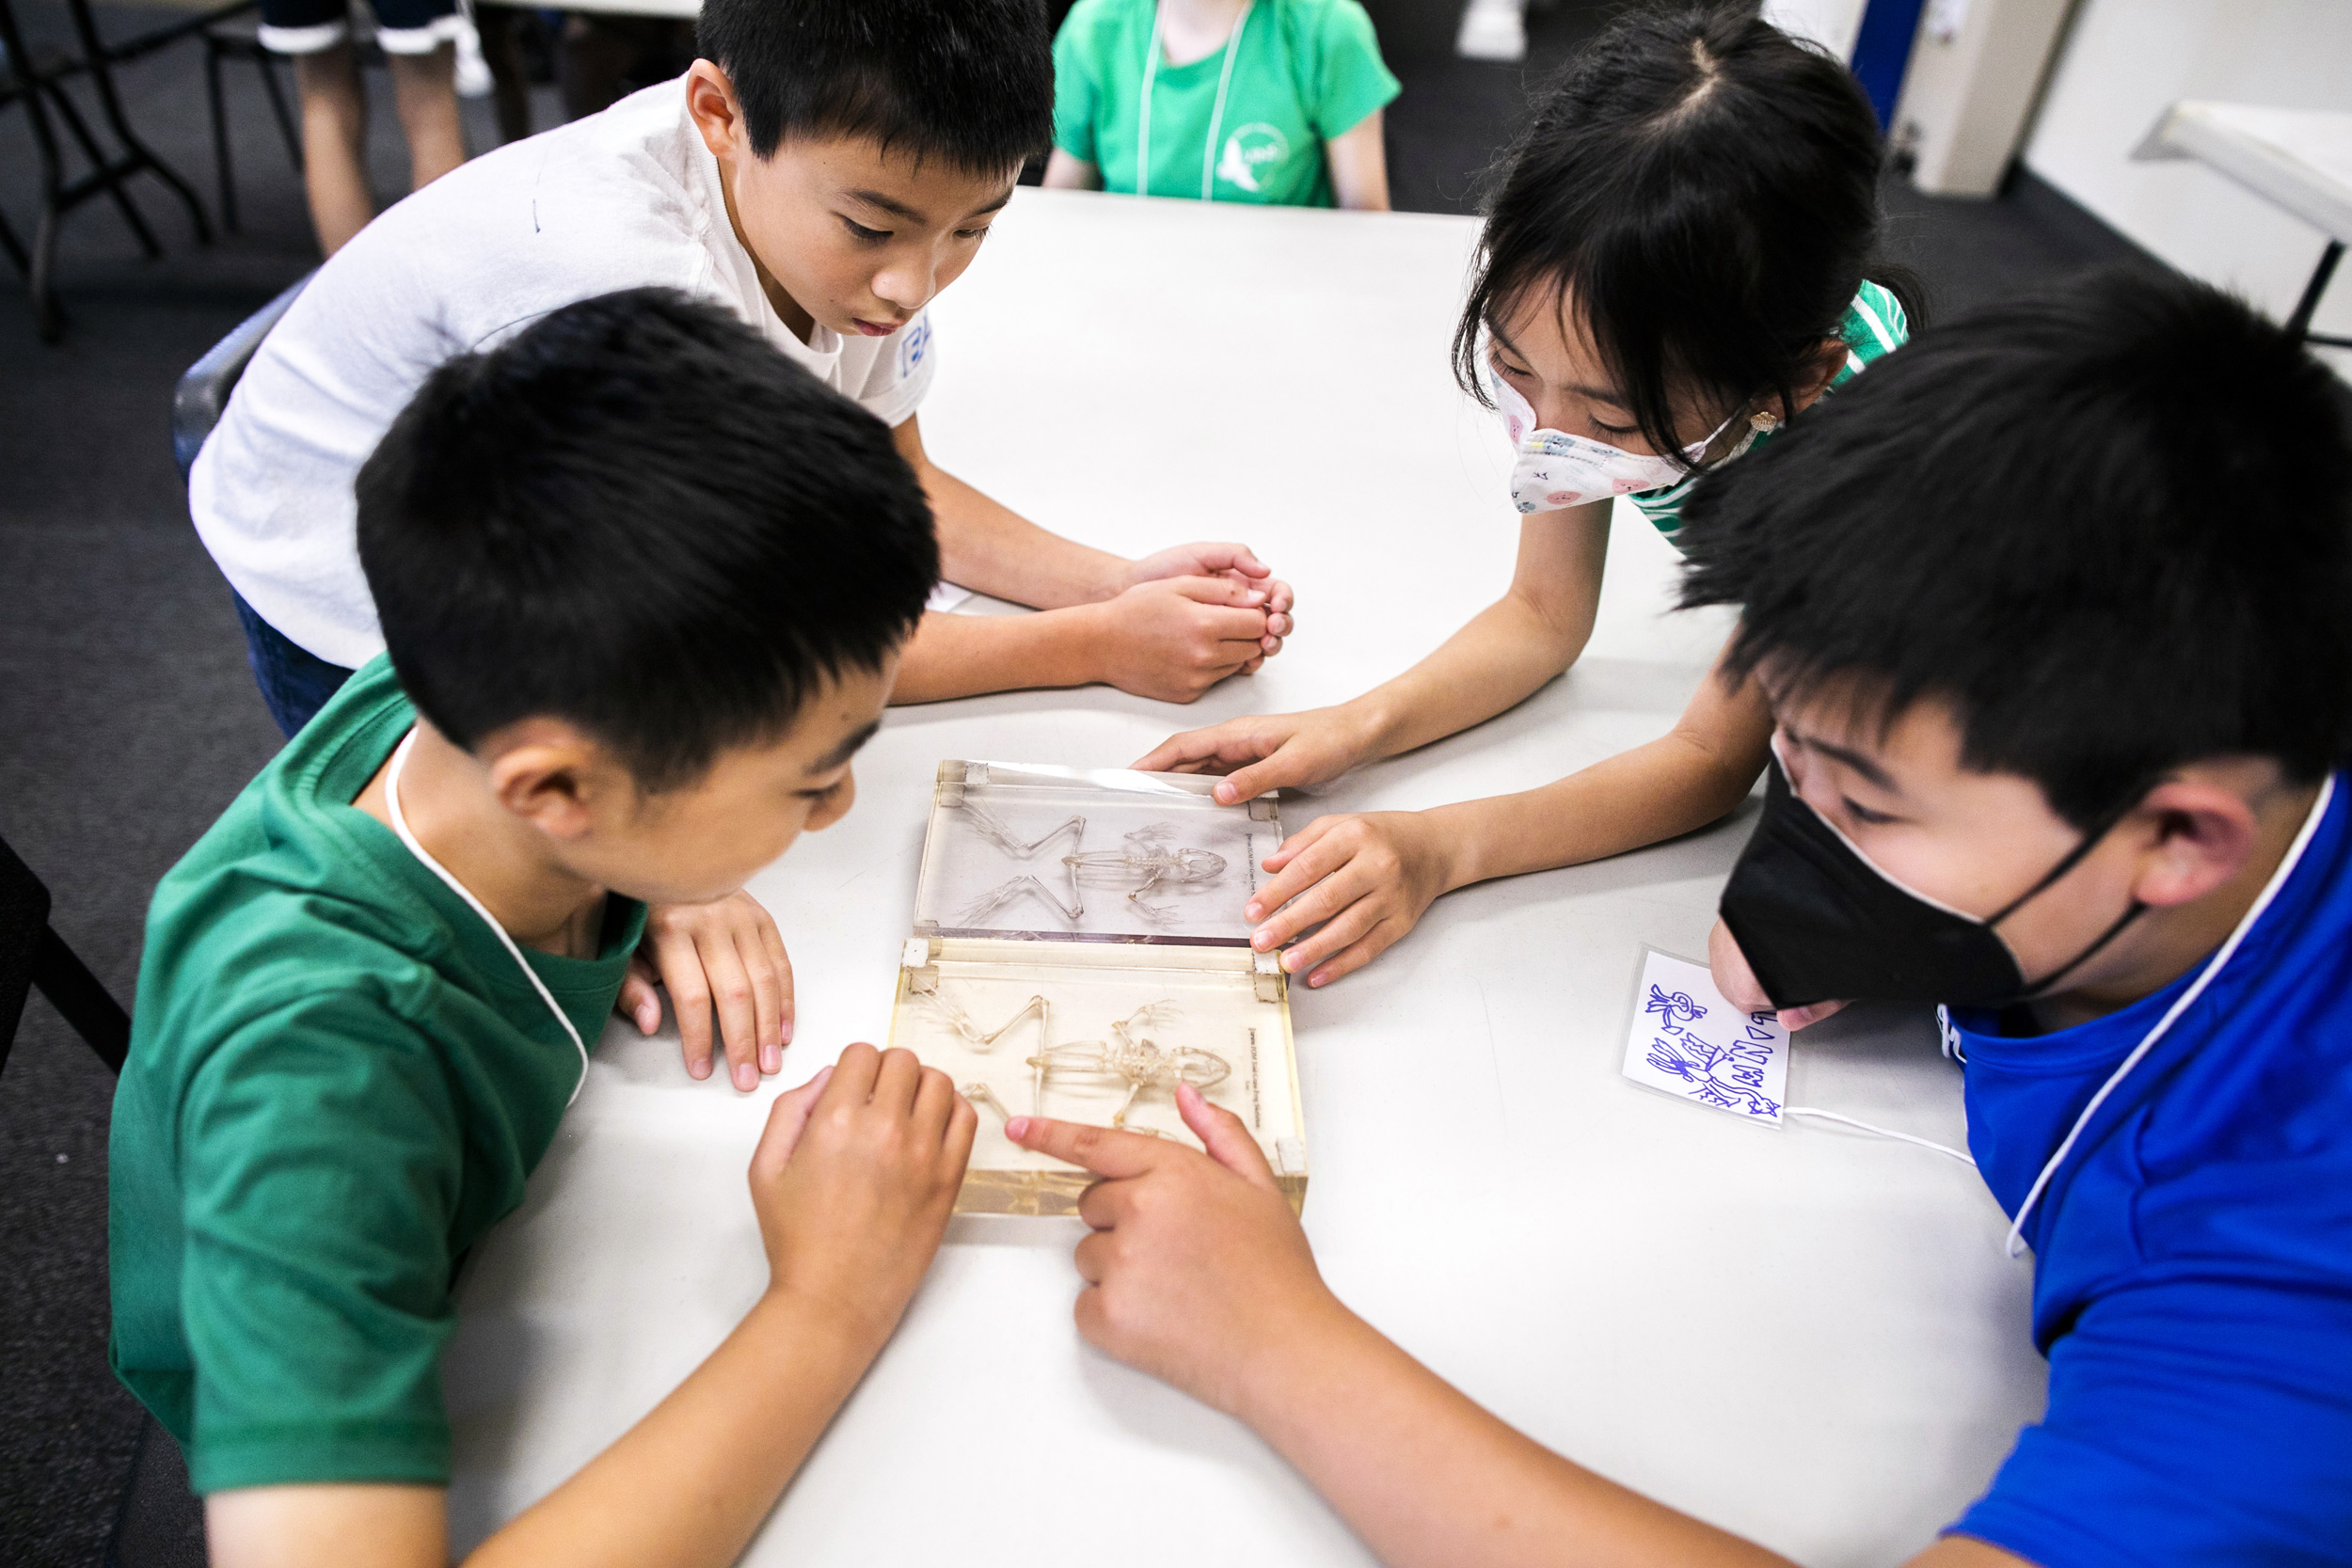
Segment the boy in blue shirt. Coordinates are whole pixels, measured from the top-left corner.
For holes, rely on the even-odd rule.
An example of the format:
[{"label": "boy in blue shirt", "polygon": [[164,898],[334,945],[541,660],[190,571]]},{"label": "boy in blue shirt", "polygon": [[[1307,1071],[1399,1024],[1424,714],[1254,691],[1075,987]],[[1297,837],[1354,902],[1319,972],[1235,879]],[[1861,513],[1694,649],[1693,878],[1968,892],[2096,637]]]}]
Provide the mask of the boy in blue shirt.
[{"label": "boy in blue shirt", "polygon": [[[874,730],[939,565],[928,505],[884,423],[818,382],[722,309],[651,289],[569,304],[488,355],[462,355],[430,376],[358,476],[358,543],[386,641],[161,883],[151,909],[132,1045],[115,1102],[109,1151],[113,1366],[185,1450],[219,1568],[297,1563],[445,1564],[450,1439],[438,1369],[461,1257],[518,1202],[587,1067],[652,903],[711,901],[850,807],[852,755]],[[751,1192],[771,1268],[769,1288],[729,1337],[660,1406],[478,1551],[475,1561],[700,1566],[731,1562],[890,1333],[940,1241],[971,1144],[975,1117],[939,1071],[858,1043],[806,1085],[779,1097],[751,1164]]]},{"label": "boy in blue shirt", "polygon": [[[1946,1003],[1946,1040],[1965,1065],[1970,1148],[2036,1262],[2033,1333],[2050,1366],[2049,1402],[1979,1500],[1913,1562],[1936,1568],[2352,1563],[2352,452],[2328,371],[2245,305],[2199,285],[2112,276],[1930,332],[1792,426],[1784,441],[1701,483],[1688,507],[1686,603],[1742,605],[1729,665],[1762,681],[1777,721],[1765,811],[1724,891],[1713,967],[1728,997],[1801,1023],[1852,997]],[[1078,1324],[1093,1340],[1252,1423],[1391,1564],[1776,1563],[1783,1560],[1549,1453],[1464,1399],[1336,1301],[1248,1134],[1189,1092],[1184,1110],[1212,1153],[1025,1117],[1014,1136],[1106,1177],[1085,1199]]]}]

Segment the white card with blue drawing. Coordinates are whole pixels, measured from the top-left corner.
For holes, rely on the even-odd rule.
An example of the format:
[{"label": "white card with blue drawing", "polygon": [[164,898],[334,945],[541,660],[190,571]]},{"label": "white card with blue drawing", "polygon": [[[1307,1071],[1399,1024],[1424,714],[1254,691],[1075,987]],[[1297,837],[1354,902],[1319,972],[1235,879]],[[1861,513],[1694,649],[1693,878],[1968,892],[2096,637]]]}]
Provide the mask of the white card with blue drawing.
[{"label": "white card with blue drawing", "polygon": [[1748,1013],[1731,1005],[1716,990],[1708,968],[1645,947],[1623,1068],[1624,1075],[1636,1083],[1748,1120],[1779,1126],[1784,1112],[1789,1035],[1770,1011]]}]

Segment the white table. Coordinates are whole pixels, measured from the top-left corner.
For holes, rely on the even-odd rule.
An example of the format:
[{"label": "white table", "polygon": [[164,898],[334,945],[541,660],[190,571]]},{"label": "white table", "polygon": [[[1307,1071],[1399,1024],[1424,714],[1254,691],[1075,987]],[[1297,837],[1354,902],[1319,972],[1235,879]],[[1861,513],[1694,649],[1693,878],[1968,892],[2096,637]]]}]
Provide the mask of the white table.
[{"label": "white table", "polygon": [[[1769,1131],[1631,1086],[1616,1071],[1641,943],[1699,957],[1721,881],[1744,834],[1741,822],[1612,862],[1481,887],[1442,901],[1404,946],[1326,993],[1294,992],[1313,1174],[1304,1217],[1330,1282],[1375,1323],[1505,1418],[1613,1476],[1816,1564],[1889,1562],[1924,1544],[1979,1491],[2043,1397],[2043,1369],[2027,1342],[2027,1265],[2000,1258],[2003,1220],[1971,1171],[1936,1154],[1817,1126]],[[927,445],[944,464],[1056,529],[1126,552],[1197,536],[1247,538],[1300,588],[1300,638],[1263,672],[1184,710],[1100,689],[1017,694],[896,711],[859,764],[856,811],[754,881],[798,963],[800,1026],[784,1078],[804,1080],[850,1037],[882,1038],[936,762],[945,756],[1123,766],[1179,725],[1343,698],[1421,657],[1506,581],[1516,535],[1499,433],[1450,383],[1445,349],[1474,226],[1455,218],[1264,210],[1024,189],[937,315],[945,361],[925,415]],[[900,1330],[752,1548],[754,1563],[1361,1563],[1363,1550],[1305,1486],[1241,1428],[1085,1348],[1069,1321],[1076,1221],[960,1219]],[[460,1455],[452,1508],[460,1548],[551,1487],[650,1408],[723,1336],[764,1282],[743,1170],[771,1098],[685,1078],[673,1036],[644,1042],[615,1025],[524,1207],[485,1243],[465,1283],[447,1377]],[[1633,518],[1618,526],[1598,631],[1573,673],[1499,721],[1285,806],[1292,828],[1327,810],[1412,806],[1537,784],[1663,730],[1724,632],[1722,615],[1661,617],[1672,552]],[[1835,1021],[1802,1037],[1790,1096],[1951,1143],[1963,1136],[1958,1081],[1920,1013]]]},{"label": "white table", "polygon": [[2329,236],[2303,294],[2285,325],[2291,334],[2330,346],[2352,347],[2352,339],[2309,333],[2310,322],[2347,244],[2352,244],[2352,112],[2290,109],[2211,101],[2184,101],[2173,103],[2135,150],[2136,161],[2196,159]]}]

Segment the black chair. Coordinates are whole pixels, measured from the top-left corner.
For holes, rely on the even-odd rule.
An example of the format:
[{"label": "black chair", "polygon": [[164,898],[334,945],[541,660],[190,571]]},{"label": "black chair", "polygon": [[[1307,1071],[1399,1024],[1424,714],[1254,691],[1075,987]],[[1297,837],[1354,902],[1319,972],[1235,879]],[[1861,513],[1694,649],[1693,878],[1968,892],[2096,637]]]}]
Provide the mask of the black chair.
[{"label": "black chair", "polygon": [[184,372],[174,391],[171,421],[174,454],[184,483],[199,449],[217,422],[234,388],[263,339],[291,307],[314,274],[307,274],[230,331]]},{"label": "black chair", "polygon": [[120,1071],[132,1035],[130,1018],[49,924],[50,894],[41,880],[0,840],[0,1069],[4,1071],[29,989],[39,989],[111,1071]]},{"label": "black chair", "polygon": [[[48,923],[51,896],[43,882],[0,840],[0,1069],[5,1069],[28,991],[37,987],[111,1071],[120,1072],[132,1032],[129,1016]],[[192,1494],[177,1444],[149,1417],[144,1419],[103,1560],[105,1568],[201,1568],[206,1560],[201,1506]]]}]

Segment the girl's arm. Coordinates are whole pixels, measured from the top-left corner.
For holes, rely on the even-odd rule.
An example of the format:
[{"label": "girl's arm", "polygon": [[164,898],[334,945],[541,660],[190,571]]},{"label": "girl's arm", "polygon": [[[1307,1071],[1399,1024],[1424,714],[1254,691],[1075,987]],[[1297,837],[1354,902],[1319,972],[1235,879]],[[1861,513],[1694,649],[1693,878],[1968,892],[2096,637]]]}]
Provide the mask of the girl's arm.
[{"label": "girl's arm", "polygon": [[1283,967],[1319,987],[1359,968],[1408,932],[1436,896],[1477,881],[1603,858],[1696,830],[1730,813],[1748,793],[1766,762],[1773,719],[1755,680],[1730,686],[1718,658],[1672,732],[1535,790],[1411,812],[1329,816],[1311,822],[1263,863],[1273,875],[1244,912],[1259,925],[1251,944],[1263,952],[1294,941],[1320,922],[1322,928],[1283,954]]},{"label": "girl's arm", "polygon": [[1391,199],[1382,127],[1384,113],[1376,108],[1350,130],[1326,143],[1327,163],[1337,203],[1343,209],[1365,211],[1391,211]]},{"label": "girl's arm", "polygon": [[1100,168],[1093,163],[1080,159],[1056,146],[1051,151],[1047,166],[1042,178],[1042,185],[1049,188],[1097,190],[1101,188]]},{"label": "girl's arm", "polygon": [[[1077,1327],[1095,1346],[1248,1423],[1320,1493],[1380,1560],[1393,1568],[1788,1568],[1787,1559],[1625,1488],[1542,1447],[1475,1404],[1346,1308],[1322,1281],[1303,1231],[1244,1124],[1184,1085],[1176,1091],[1182,1114],[1209,1153],[1134,1133],[1020,1117],[1006,1129],[1021,1145],[1084,1166],[1104,1179],[1085,1194],[1079,1212],[1093,1232],[1077,1246]],[[1912,1560],[1915,1568],[2025,1568],[2021,1560],[1972,1540],[1950,1538]]]},{"label": "girl's arm", "polygon": [[1140,769],[1228,774],[1215,793],[1224,804],[1246,800],[1269,789],[1327,783],[1362,763],[1403,752],[1470,727],[1517,705],[1574,662],[1590,636],[1597,608],[1609,533],[1610,504],[1595,503],[1523,520],[1515,577],[1507,593],[1412,669],[1345,705],[1295,714],[1252,717],[1175,736],[1133,766]]}]

